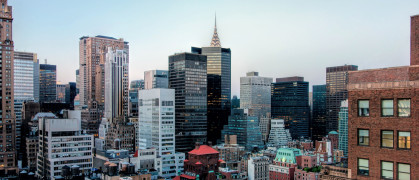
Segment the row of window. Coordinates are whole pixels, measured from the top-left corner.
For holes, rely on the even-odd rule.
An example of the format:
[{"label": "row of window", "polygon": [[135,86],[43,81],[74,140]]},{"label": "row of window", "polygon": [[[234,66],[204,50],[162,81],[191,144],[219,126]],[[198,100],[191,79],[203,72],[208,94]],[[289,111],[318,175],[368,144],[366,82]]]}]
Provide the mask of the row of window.
[{"label": "row of window", "polygon": [[[397,116],[400,117],[410,117],[411,113],[411,100],[409,99],[397,99]],[[381,102],[381,116],[384,117],[393,117],[394,115],[394,100],[392,99],[382,99]],[[369,100],[358,100],[358,116],[363,117],[368,117],[370,114],[370,107]]]},{"label": "row of window", "polygon": [[[407,131],[397,131],[397,148],[400,149],[410,149],[411,147],[411,132]],[[394,131],[390,130],[382,130],[381,133],[381,147],[386,148],[394,148]],[[370,141],[369,134],[369,130],[367,129],[358,129],[358,145],[365,146],[369,146],[370,144],[369,139]]]},{"label": "row of window", "polygon": [[[381,178],[386,179],[394,179],[394,163],[390,161],[381,161]],[[411,171],[410,164],[401,163],[397,163],[397,179],[402,180],[410,180],[410,175]],[[358,158],[358,174],[360,175],[369,176],[369,159]]]}]

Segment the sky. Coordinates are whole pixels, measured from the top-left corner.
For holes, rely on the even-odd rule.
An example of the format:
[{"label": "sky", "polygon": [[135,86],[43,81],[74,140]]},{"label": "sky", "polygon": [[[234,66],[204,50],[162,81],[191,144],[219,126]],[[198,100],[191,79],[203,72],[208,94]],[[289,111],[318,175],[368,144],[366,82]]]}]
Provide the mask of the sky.
[{"label": "sky", "polygon": [[124,39],[130,46],[130,80],[142,79],[146,70],[168,69],[168,56],[181,52],[190,52],[191,46],[209,46],[214,28],[214,15],[217,14],[217,27],[222,47],[231,48],[232,54],[232,95],[240,95],[240,78],[250,71],[258,71],[260,76],[275,78],[293,76],[302,76],[312,85],[325,84],[325,72],[327,67],[349,64],[358,65],[360,69],[369,69],[410,65],[410,16],[419,14],[419,0],[393,0],[287,0],[264,0],[260,1],[248,0],[208,0],[204,1],[174,0],[145,1],[141,0],[44,0],[40,1],[26,0],[9,0],[9,5],[13,6],[13,38],[16,51],[36,52],[41,63],[46,59],[48,63],[57,65],[57,80],[63,83],[76,81],[75,71],[79,66],[79,37],[103,35]]}]

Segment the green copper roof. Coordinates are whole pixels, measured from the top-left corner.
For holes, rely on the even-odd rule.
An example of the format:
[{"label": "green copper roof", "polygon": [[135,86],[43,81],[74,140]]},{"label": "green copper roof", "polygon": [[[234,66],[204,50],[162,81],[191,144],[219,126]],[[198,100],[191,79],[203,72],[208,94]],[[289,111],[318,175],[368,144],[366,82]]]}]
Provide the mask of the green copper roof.
[{"label": "green copper roof", "polygon": [[292,148],[280,148],[279,150],[278,148],[277,154],[275,160],[275,161],[282,162],[290,163],[294,164],[298,162],[296,162],[296,157],[302,155],[300,149]]},{"label": "green copper roof", "polygon": [[335,135],[339,134],[335,131],[331,131],[331,132],[328,133],[331,134],[337,134]]}]

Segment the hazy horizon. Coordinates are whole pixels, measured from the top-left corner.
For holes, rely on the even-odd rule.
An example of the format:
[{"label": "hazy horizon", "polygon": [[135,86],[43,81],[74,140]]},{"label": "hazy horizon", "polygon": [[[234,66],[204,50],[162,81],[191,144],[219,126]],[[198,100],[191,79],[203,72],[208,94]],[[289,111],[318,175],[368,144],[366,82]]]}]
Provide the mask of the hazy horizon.
[{"label": "hazy horizon", "polygon": [[232,95],[239,95],[240,89],[239,79],[249,71],[258,71],[260,76],[272,77],[303,76],[311,85],[325,84],[325,75],[326,67],[348,64],[358,65],[360,69],[369,69],[409,65],[410,59],[410,16],[419,14],[419,2],[414,0],[398,1],[381,1],[377,0],[367,1],[356,0],[352,1],[263,1],[264,3],[253,1],[188,1],[184,0],[174,1],[109,1],[94,0],[88,1],[75,0],[71,1],[25,1],[9,0],[9,5],[13,6],[13,35],[16,51],[36,52],[41,63],[48,58],[48,63],[57,65],[57,80],[64,83],[76,81],[75,72],[79,65],[79,38],[83,36],[92,36],[101,35],[124,39],[130,46],[130,80],[142,79],[144,71],[154,69],[167,69],[169,55],[180,52],[190,52],[191,47],[209,46],[214,26],[214,14],[217,13],[217,25],[222,47],[231,48],[232,54]]}]

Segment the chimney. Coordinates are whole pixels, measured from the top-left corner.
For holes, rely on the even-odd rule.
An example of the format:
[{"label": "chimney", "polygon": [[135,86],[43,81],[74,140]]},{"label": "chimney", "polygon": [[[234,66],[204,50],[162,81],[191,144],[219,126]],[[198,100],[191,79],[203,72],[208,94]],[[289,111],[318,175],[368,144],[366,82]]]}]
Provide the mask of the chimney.
[{"label": "chimney", "polygon": [[411,62],[410,60],[410,65],[419,65],[419,15],[414,15],[416,16],[411,16],[411,52],[410,56]]}]

